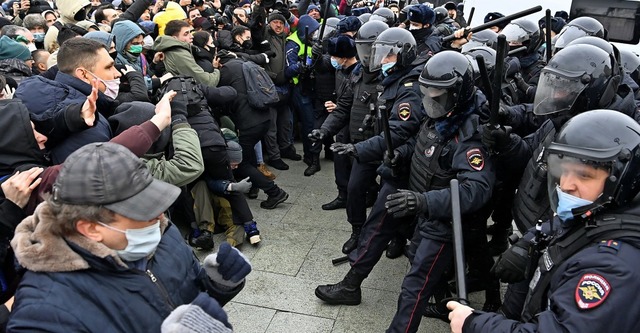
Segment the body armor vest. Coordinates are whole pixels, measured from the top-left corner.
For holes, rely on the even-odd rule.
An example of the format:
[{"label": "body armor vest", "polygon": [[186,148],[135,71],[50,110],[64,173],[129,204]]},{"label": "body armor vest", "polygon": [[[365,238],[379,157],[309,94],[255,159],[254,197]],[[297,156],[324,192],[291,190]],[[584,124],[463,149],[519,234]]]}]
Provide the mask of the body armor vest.
[{"label": "body armor vest", "polygon": [[455,148],[455,144],[453,139],[443,142],[435,128],[429,128],[429,121],[425,121],[418,135],[415,149],[412,158],[409,179],[409,188],[410,190],[422,193],[432,190],[437,190],[449,187],[450,180],[456,177],[456,173],[451,170],[452,159]]},{"label": "body armor vest", "polygon": [[[349,128],[352,142],[355,143],[366,140],[376,134],[371,126],[362,126],[366,115],[375,116],[375,108],[377,101],[377,89],[376,87],[379,81],[371,76],[375,76],[375,74],[366,73],[363,68],[359,75],[361,77],[354,86],[353,95],[353,102],[350,114]],[[360,128],[364,128],[364,131],[360,132]]]}]

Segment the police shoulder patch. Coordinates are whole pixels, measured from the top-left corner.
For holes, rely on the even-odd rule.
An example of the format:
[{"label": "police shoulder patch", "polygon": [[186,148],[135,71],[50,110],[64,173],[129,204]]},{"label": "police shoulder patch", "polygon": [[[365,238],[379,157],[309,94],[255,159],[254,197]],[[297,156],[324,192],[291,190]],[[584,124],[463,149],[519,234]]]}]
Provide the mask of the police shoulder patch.
[{"label": "police shoulder patch", "polygon": [[398,106],[398,115],[401,120],[405,121],[409,119],[411,115],[411,108],[410,103],[400,103]]},{"label": "police shoulder patch", "polygon": [[476,148],[474,148],[467,151],[466,156],[467,156],[467,160],[472,169],[479,171],[483,170],[485,163],[483,155],[480,149]]},{"label": "police shoulder patch", "polygon": [[591,273],[587,273],[582,276],[577,285],[575,293],[575,298],[578,308],[585,310],[595,308],[602,304],[609,295],[611,291],[611,287],[609,282],[605,278],[600,275]]}]

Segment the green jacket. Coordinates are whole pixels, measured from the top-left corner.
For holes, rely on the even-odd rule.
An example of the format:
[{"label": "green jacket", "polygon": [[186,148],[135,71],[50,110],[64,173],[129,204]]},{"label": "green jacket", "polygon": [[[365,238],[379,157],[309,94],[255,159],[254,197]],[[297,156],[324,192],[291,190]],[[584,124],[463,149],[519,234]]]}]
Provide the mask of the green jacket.
[{"label": "green jacket", "polygon": [[156,38],[154,45],[154,51],[164,52],[164,63],[167,71],[175,75],[179,75],[192,76],[199,83],[214,87],[218,84],[220,77],[220,73],[218,69],[214,69],[212,73],[205,72],[196,62],[192,54],[190,45],[170,36],[163,35]]},{"label": "green jacket", "polygon": [[155,178],[180,187],[189,184],[199,177],[204,172],[204,164],[200,146],[200,142],[197,133],[186,122],[172,126],[172,141],[174,149],[174,154],[172,158],[167,161],[164,156],[152,157],[146,154],[143,158],[147,167]]}]

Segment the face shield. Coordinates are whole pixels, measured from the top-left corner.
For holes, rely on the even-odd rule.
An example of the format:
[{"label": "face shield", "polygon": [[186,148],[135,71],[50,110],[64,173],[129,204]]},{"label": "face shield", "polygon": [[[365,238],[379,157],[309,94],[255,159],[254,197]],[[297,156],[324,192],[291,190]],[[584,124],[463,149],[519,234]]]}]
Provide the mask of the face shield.
[{"label": "face shield", "polygon": [[331,36],[332,34],[336,29],[337,28],[327,25],[326,25],[322,36],[319,36],[320,32],[320,29],[316,30],[316,32],[314,32],[314,39],[318,39],[315,37],[319,37],[319,41],[327,37],[325,36]]},{"label": "face shield", "polygon": [[438,119],[448,114],[455,106],[455,98],[449,94],[447,89],[443,88],[429,87],[425,87],[424,85],[420,85],[420,89],[423,95],[423,99],[422,102],[428,116],[433,119]]},{"label": "face shield", "polygon": [[[401,47],[394,45],[380,43],[376,44],[374,43],[372,47],[370,59],[370,63],[369,67],[371,72],[379,70],[382,66],[382,61],[386,58],[391,56],[398,55],[401,50]],[[397,61],[394,56],[393,62]]]},{"label": "face shield", "polygon": [[554,46],[556,50],[555,52],[566,47],[569,43],[576,39],[581,37],[588,36],[588,33],[584,30],[577,26],[570,26],[566,25],[561,31],[557,36],[556,34],[555,42]]},{"label": "face shield", "polygon": [[356,41],[356,48],[358,57],[364,68],[369,68],[371,63],[370,61],[372,46],[372,42],[368,41],[364,42],[360,42]]},{"label": "face shield", "polygon": [[529,34],[523,28],[516,24],[508,24],[500,33],[506,36],[506,42],[510,45],[522,45],[524,42],[529,40]]},{"label": "face shield", "polygon": [[547,115],[570,110],[580,95],[587,86],[589,81],[586,73],[568,72],[562,73],[555,69],[544,68],[541,73],[534,101],[534,114],[539,115]]},{"label": "face shield", "polygon": [[461,49],[461,53],[466,53],[470,50],[477,47],[486,46],[486,43],[479,41],[471,39],[471,40],[464,44]]}]

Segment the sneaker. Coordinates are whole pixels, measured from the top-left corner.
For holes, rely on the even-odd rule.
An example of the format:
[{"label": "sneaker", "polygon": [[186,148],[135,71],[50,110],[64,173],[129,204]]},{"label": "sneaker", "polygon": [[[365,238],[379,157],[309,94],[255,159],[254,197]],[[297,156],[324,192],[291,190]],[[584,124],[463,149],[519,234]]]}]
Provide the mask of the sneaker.
[{"label": "sneaker", "polygon": [[263,164],[259,164],[257,168],[267,179],[272,180],[276,179],[276,175],[271,172],[266,165],[267,164],[261,163]]},{"label": "sneaker", "polygon": [[261,241],[260,237],[260,233],[258,229],[257,230],[257,225],[255,221],[252,221],[252,222],[244,224],[244,228],[247,240],[253,245],[258,243]]},{"label": "sneaker", "polygon": [[267,162],[270,166],[278,170],[287,170],[289,169],[289,165],[286,164],[282,159],[278,158],[279,159],[273,159]]},{"label": "sneaker", "polygon": [[277,207],[280,203],[282,203],[287,200],[289,196],[284,190],[280,189],[279,193],[273,196],[268,196],[267,200],[264,201],[260,203],[260,207],[264,209],[273,209]]},{"label": "sneaker", "polygon": [[292,145],[287,148],[280,151],[280,154],[281,158],[286,158],[295,161],[300,161],[302,158],[302,156],[296,153],[295,149],[296,148]]},{"label": "sneaker", "polygon": [[187,241],[190,246],[202,250],[210,250],[214,248],[213,234],[207,230],[200,230],[199,236],[194,236],[193,232],[189,233],[187,237]]},{"label": "sneaker", "polygon": [[251,199],[256,199],[258,196],[259,192],[259,188],[257,187],[252,187],[249,192],[248,191],[247,197]]}]

